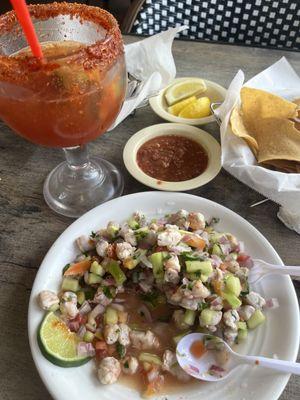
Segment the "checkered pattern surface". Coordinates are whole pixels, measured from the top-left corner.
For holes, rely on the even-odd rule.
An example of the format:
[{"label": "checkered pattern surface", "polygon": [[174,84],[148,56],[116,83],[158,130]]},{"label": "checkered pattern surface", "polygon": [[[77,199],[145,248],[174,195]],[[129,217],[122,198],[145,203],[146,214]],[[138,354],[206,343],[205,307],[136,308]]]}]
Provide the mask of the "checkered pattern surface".
[{"label": "checkered pattern surface", "polygon": [[179,37],[185,37],[190,39],[232,43],[268,47],[282,48],[300,51],[300,0],[233,0],[229,1],[215,0],[206,1],[198,0],[146,0],[139,13],[131,31],[137,34],[151,35],[167,29],[167,28],[184,24],[189,26],[188,30],[179,34]]}]

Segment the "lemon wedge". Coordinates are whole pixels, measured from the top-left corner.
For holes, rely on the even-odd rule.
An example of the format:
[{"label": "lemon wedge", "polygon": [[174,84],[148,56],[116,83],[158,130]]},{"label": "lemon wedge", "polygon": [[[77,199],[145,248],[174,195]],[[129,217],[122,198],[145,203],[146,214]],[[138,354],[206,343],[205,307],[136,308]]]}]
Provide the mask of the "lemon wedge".
[{"label": "lemon wedge", "polygon": [[165,97],[168,104],[170,106],[180,101],[192,96],[196,96],[202,93],[207,90],[205,82],[201,79],[189,79],[176,83],[168,88],[165,93]]},{"label": "lemon wedge", "polygon": [[201,97],[194,102],[188,105],[179,113],[179,117],[192,119],[203,118],[208,116],[211,114],[210,105],[211,103],[209,98],[207,97]]},{"label": "lemon wedge", "polygon": [[173,115],[178,116],[179,113],[188,105],[192,103],[198,99],[194,96],[192,96],[188,98],[177,103],[172,106],[168,107],[168,112]]}]

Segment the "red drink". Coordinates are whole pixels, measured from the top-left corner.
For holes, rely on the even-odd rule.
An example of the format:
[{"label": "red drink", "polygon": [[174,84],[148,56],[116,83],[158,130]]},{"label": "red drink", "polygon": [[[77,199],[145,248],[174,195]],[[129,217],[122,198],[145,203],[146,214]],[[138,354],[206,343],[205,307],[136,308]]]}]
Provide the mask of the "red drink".
[{"label": "red drink", "polygon": [[[31,56],[31,50],[25,49],[8,57],[0,56],[0,117],[17,132],[32,142],[51,147],[67,147],[81,145],[94,139],[107,130],[113,122],[123,103],[126,86],[125,64],[123,53],[123,45],[118,30],[109,35],[105,25],[100,33],[103,39],[89,46],[73,41],[62,41],[42,43],[44,58],[42,63]],[[41,15],[43,9],[43,5],[33,9]],[[69,11],[78,9],[73,5],[67,5]],[[99,15],[104,26],[103,9]],[[48,7],[48,11],[53,14],[53,10]]]}]

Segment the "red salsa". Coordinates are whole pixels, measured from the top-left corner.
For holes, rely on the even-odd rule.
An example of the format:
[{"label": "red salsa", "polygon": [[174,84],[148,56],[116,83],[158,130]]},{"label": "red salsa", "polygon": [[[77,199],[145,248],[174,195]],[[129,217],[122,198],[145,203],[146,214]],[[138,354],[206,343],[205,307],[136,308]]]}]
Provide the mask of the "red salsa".
[{"label": "red salsa", "polygon": [[144,143],[139,149],[137,153],[137,163],[144,173],[156,179],[161,181],[178,182],[192,179],[200,175],[206,170],[208,163],[208,157],[206,152],[200,144],[193,140],[182,136],[172,135],[163,135],[152,139]]}]

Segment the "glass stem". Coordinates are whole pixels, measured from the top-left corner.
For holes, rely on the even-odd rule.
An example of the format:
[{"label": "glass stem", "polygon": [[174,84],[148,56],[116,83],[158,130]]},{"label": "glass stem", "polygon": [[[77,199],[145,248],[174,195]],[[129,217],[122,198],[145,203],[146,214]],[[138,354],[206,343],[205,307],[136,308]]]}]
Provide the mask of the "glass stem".
[{"label": "glass stem", "polygon": [[87,145],[78,145],[80,146],[76,146],[63,148],[67,163],[69,168],[74,171],[79,171],[88,167],[89,163],[90,163],[89,159],[89,155]]}]

